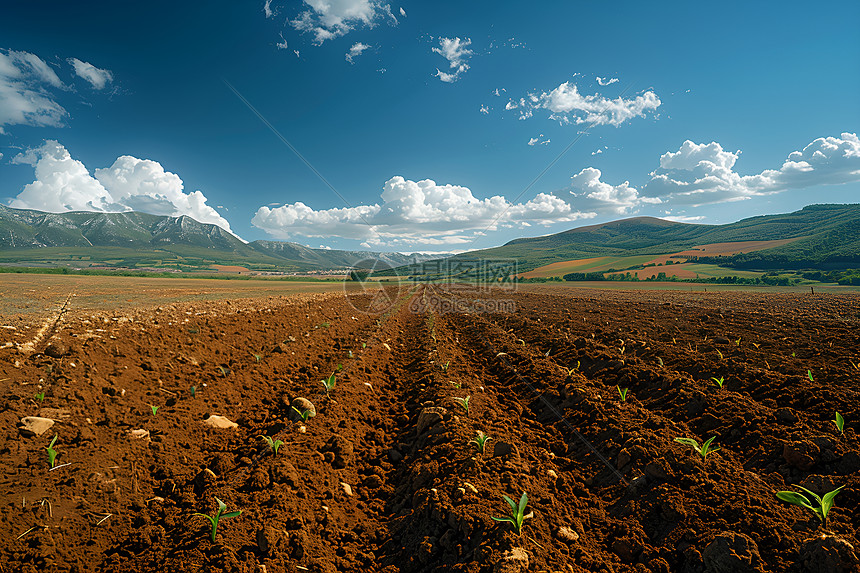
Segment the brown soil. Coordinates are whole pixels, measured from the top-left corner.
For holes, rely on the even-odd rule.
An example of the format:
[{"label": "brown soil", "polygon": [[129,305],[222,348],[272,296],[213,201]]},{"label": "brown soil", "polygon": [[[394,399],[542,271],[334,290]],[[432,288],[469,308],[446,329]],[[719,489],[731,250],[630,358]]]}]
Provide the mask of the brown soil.
[{"label": "brown soil", "polygon": [[[17,345],[0,350],[0,571],[124,572],[439,571],[655,571],[714,572],[857,571],[860,486],[858,361],[860,305],[856,296],[551,289],[495,295],[516,304],[516,312],[488,312],[488,293],[420,287],[387,290],[389,305],[372,305],[368,295],[302,294],[284,298],[168,305],[150,312],[93,318],[71,316],[49,330],[31,355]],[[843,484],[824,532],[812,512],[779,501],[774,493],[800,484],[821,494]],[[502,494],[517,498],[527,491],[531,513],[520,534],[490,518],[508,513]],[[194,513],[214,514],[217,497],[242,515],[221,521],[214,544],[208,537],[208,522]],[[21,417],[41,414],[57,423],[40,437],[25,437],[16,426]],[[721,449],[703,461],[674,437],[706,439],[714,434]],[[300,396],[315,402],[316,417],[294,423],[291,401]],[[238,429],[215,429],[202,422],[211,413],[238,422]],[[468,443],[479,430],[491,436],[483,454]],[[56,433],[57,467],[50,471],[45,449]],[[327,398],[320,381],[334,371],[338,383]],[[260,437],[266,435],[285,442],[275,456]],[[842,436],[830,420],[838,410],[847,422]],[[450,398],[470,396],[469,413]],[[712,377],[724,377],[725,388],[713,386]],[[615,385],[630,391],[623,403]],[[21,327],[25,340],[38,329]],[[377,308],[375,315],[354,308]]]}]

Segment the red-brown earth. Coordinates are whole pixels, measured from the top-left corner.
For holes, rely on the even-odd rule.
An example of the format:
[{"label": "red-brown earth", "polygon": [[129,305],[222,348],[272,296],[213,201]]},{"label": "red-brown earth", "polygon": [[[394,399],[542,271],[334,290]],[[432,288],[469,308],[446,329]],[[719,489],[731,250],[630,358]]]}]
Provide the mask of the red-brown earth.
[{"label": "red-brown earth", "polygon": [[[372,295],[302,294],[289,297],[170,304],[153,310],[68,314],[37,338],[37,325],[18,324],[18,340],[0,351],[0,572],[311,571],[429,571],[856,572],[860,494],[860,458],[857,428],[860,305],[856,296],[659,291],[627,292],[541,287],[518,293],[418,286],[388,289],[389,298],[366,314]],[[843,485],[824,528],[812,512],[778,500],[774,493],[801,485],[821,494]],[[502,494],[518,499],[525,491],[529,500],[522,534],[492,519],[508,513]],[[215,514],[217,497],[242,515],[222,520],[213,544],[207,521],[194,513]],[[704,459],[674,438],[711,438],[722,448]],[[40,415],[56,422],[37,437],[19,429],[21,418]],[[317,416],[297,422],[290,402],[301,396],[314,402]],[[202,422],[212,413],[237,422],[236,429],[216,429]],[[491,436],[482,454],[470,442],[479,430]],[[58,456],[51,470],[46,449],[55,434]],[[320,381],[335,372],[336,386],[327,397]],[[838,410],[847,422],[842,436],[831,421]],[[260,436],[283,440],[276,456]],[[452,397],[470,397],[468,414]],[[616,386],[630,390],[623,402]]]}]

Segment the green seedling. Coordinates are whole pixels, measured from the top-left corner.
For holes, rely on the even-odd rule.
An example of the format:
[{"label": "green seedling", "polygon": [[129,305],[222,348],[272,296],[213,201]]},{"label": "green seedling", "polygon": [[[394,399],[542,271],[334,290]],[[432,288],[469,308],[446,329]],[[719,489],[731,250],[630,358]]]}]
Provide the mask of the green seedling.
[{"label": "green seedling", "polygon": [[696,452],[700,454],[703,460],[705,460],[709,454],[720,450],[720,446],[715,446],[711,447],[711,444],[716,437],[717,436],[713,436],[704,442],[701,447],[695,439],[678,437],[674,440],[679,443],[693,447]]},{"label": "green seedling", "polygon": [[717,377],[712,377],[711,379],[714,383],[714,385],[719,387],[721,389],[723,388],[725,381],[724,382],[724,377],[716,378]]},{"label": "green seedling", "polygon": [[447,372],[450,365],[450,360],[443,365],[441,365],[441,368],[443,372]]},{"label": "green seedling", "polygon": [[526,518],[532,517],[532,513],[525,515],[525,509],[528,502],[528,498],[526,492],[523,492],[518,504],[514,500],[507,496],[503,495],[504,500],[507,502],[511,509],[511,515],[503,517],[492,517],[492,519],[498,522],[506,522],[511,523],[517,533],[520,534],[522,529],[523,523]]},{"label": "green seedling", "polygon": [[807,373],[808,379],[812,382],[814,382],[814,378],[812,373],[811,370],[808,370]]},{"label": "green seedling", "polygon": [[796,353],[794,352],[793,351],[791,355],[794,359],[796,357]]},{"label": "green seedling", "polygon": [[220,373],[221,371],[222,376],[227,377],[230,372],[229,369],[223,366],[218,366]]},{"label": "green seedling", "polygon": [[292,408],[300,417],[303,422],[306,422],[309,418],[312,410],[308,410],[302,411],[295,407],[293,405]]},{"label": "green seedling", "polygon": [[738,338],[735,342],[736,346],[740,347],[741,338]]},{"label": "green seedling", "polygon": [[353,352],[354,351],[350,350],[348,352],[348,358],[352,359],[354,356]]},{"label": "green seedling", "polygon": [[150,405],[150,408],[153,416],[156,415],[159,408],[159,406]]},{"label": "green seedling", "polygon": [[469,406],[470,396],[465,397],[467,398],[453,397],[452,396],[452,400],[461,406],[465,411],[468,416],[469,412]]},{"label": "green seedling", "polygon": [[663,367],[664,365],[662,358],[658,356],[657,359],[660,367]]},{"label": "green seedling", "polygon": [[37,392],[34,396],[34,400],[35,399],[41,403],[43,403],[43,402],[45,398],[45,392],[43,391],[38,393]]},{"label": "green seedling", "polygon": [[366,345],[367,347],[366,343],[363,342],[362,345],[362,349],[366,349]]},{"label": "green seedling", "polygon": [[324,386],[327,395],[335,388],[336,384],[336,376],[333,372],[329,377],[321,381]]},{"label": "green seedling", "polygon": [[284,443],[281,439],[275,440],[271,437],[267,436],[260,436],[272,450],[274,455],[277,456],[279,448]]},{"label": "green seedling", "polygon": [[190,389],[190,393],[192,398],[196,396],[196,386],[191,386]]},{"label": "green seedling", "polygon": [[342,364],[338,364],[336,370],[339,372],[343,370],[343,368]]},{"label": "green seedling", "polygon": [[476,449],[480,452],[484,454],[486,442],[491,438],[481,431],[477,431],[477,436],[472,439],[470,443],[475,445]]},{"label": "green seedling", "polygon": [[54,446],[58,438],[56,433],[47,448],[46,447],[49,464],[51,468],[55,467],[57,457],[58,453],[54,448]]},{"label": "green seedling", "polygon": [[242,512],[241,510],[225,513],[224,512],[227,508],[226,504],[216,497],[216,500],[218,504],[218,509],[214,517],[206,514],[199,513],[195,513],[192,515],[206,518],[211,523],[211,530],[210,539],[214,544],[218,525],[220,519],[239,516]]},{"label": "green seedling", "polygon": [[617,385],[616,387],[620,395],[622,403],[623,402],[625,402],[627,398],[629,388],[623,388],[625,389],[619,388],[621,387]]},{"label": "green seedling", "polygon": [[723,354],[722,353],[718,348],[716,351],[719,356],[720,360],[723,360],[724,358]]},{"label": "green seedling", "polygon": [[262,357],[262,355],[254,353],[251,355],[253,355],[256,361],[256,363],[259,363],[261,361]]},{"label": "green seedling", "polygon": [[328,328],[330,327],[330,323],[328,322],[324,322],[319,325],[323,328]]},{"label": "green seedling", "polygon": [[838,412],[836,412],[835,417],[833,421],[840,433],[844,435],[844,419],[842,415]]},{"label": "green seedling", "polygon": [[450,381],[450,384],[457,389],[461,389],[461,383],[457,381]]},{"label": "green seedling", "polygon": [[818,502],[818,507],[814,507],[806,496],[796,492],[790,491],[780,491],[775,494],[779,499],[808,509],[814,512],[824,526],[826,523],[827,516],[833,505],[835,496],[844,486],[843,485],[821,497],[807,489],[801,486],[797,486],[805,492],[812,496]]}]

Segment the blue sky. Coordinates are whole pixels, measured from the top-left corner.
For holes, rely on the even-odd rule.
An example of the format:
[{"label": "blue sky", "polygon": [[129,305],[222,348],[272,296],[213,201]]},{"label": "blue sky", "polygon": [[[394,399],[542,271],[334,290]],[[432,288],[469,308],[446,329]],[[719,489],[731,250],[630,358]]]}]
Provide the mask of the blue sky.
[{"label": "blue sky", "polygon": [[701,3],[679,2],[643,3],[386,2],[370,0],[262,1],[257,2],[175,3],[17,3],[3,8],[0,30],[0,201],[10,206],[50,210],[136,210],[192,217],[224,226],[242,238],[291,240],[316,247],[411,251],[461,251],[630,216],[646,215],[717,224],[759,214],[793,211],[810,203],[857,202],[860,195],[860,6],[857,2]]}]

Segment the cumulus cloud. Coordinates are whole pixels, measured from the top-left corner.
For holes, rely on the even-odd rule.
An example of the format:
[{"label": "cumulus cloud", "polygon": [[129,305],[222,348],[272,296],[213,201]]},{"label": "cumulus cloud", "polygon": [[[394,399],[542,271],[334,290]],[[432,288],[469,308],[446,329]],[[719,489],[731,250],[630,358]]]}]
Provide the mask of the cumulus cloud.
[{"label": "cumulus cloud", "polygon": [[32,53],[9,50],[0,50],[0,134],[5,133],[4,127],[15,125],[42,126],[61,126],[68,115],[67,111],[55,101],[55,95],[50,91],[67,89],[52,68],[40,58]]},{"label": "cumulus cloud", "polygon": [[741,152],[725,151],[719,143],[699,144],[686,140],[676,152],[667,152],[660,157],[660,168],[651,173],[651,179],[643,189],[643,193],[651,197],[663,197],[674,203],[695,206],[720,202],[746,200],[753,197],[774,194],[790,189],[801,189],[817,185],[846,183],[860,181],[860,141],[856,133],[844,133],[839,137],[826,137],[816,139],[801,150],[792,152],[779,169],[769,169],[757,174],[742,176],[734,168]]},{"label": "cumulus cloud", "polygon": [[389,5],[377,0],[305,0],[304,2],[309,8],[289,23],[297,30],[312,34],[314,38],[313,43],[319,46],[328,40],[343,36],[359,26],[372,28],[381,20],[388,20],[396,25],[397,21],[392,13]]},{"label": "cumulus cloud", "polygon": [[491,109],[487,106],[482,104],[480,107],[480,113],[487,115],[489,114],[490,110]]},{"label": "cumulus cloud", "polygon": [[650,112],[656,111],[662,103],[657,94],[650,90],[628,99],[621,96],[613,99],[603,97],[598,94],[582,95],[577,85],[571,82],[564,82],[550,92],[532,93],[517,100],[510,100],[506,106],[507,110],[519,109],[520,119],[528,119],[537,112],[547,110],[550,118],[565,124],[573,124],[610,125],[619,126],[628,121],[637,117],[644,117]]},{"label": "cumulus cloud", "polygon": [[596,80],[600,86],[606,86],[610,85],[619,81],[619,79],[617,78],[604,78],[597,76]]},{"label": "cumulus cloud", "polygon": [[353,44],[349,50],[346,54],[345,58],[350,64],[354,64],[354,58],[360,56],[363,52],[371,47],[368,45],[361,42],[356,42],[358,43]]},{"label": "cumulus cloud", "polygon": [[84,62],[76,58],[71,58],[67,60],[74,68],[76,74],[90,83],[95,90],[103,90],[105,86],[113,81],[113,75],[111,71],[98,68],[88,62]]},{"label": "cumulus cloud", "polygon": [[601,181],[602,172],[598,169],[589,167],[582,170],[571,178],[572,194],[571,202],[579,208],[620,215],[628,215],[644,204],[661,204],[660,198],[644,197],[626,181],[618,185],[614,185]]},{"label": "cumulus cloud", "polygon": [[458,80],[460,76],[466,72],[469,68],[467,61],[474,53],[469,48],[471,41],[469,38],[439,38],[439,47],[433,47],[432,51],[444,57],[449,62],[449,71],[445,72],[438,69],[435,76],[440,78],[442,82],[452,83]]},{"label": "cumulus cloud", "polygon": [[542,134],[541,133],[538,137],[534,137],[530,138],[527,144],[530,146],[541,145],[545,145],[549,144],[551,140]]},{"label": "cumulus cloud", "polygon": [[41,147],[17,156],[15,162],[32,164],[35,168],[35,181],[25,186],[21,193],[9,203],[9,207],[53,212],[82,211],[114,212],[141,211],[153,214],[175,216],[186,215],[200,222],[214,224],[230,231],[229,223],[212,208],[201,191],[185,193],[183,183],[178,175],[165,171],[158,162],[121,155],[109,168],[95,169],[95,177],[91,176],[85,165],[72,157],[65,147],[56,141],[49,140]]},{"label": "cumulus cloud", "polygon": [[483,199],[476,198],[468,188],[456,185],[441,185],[431,180],[412,181],[396,175],[385,183],[381,196],[381,202],[373,205],[315,210],[301,202],[271,208],[267,206],[259,207],[251,223],[275,237],[285,239],[298,236],[311,237],[338,237],[362,241],[365,246],[457,245],[469,242],[478,234],[504,227],[574,221],[583,218],[594,217],[594,213],[577,212],[561,197],[542,193],[526,203],[512,203],[502,196],[495,196]]}]

